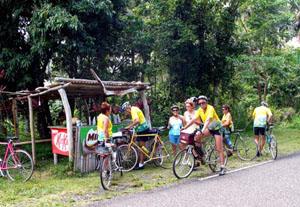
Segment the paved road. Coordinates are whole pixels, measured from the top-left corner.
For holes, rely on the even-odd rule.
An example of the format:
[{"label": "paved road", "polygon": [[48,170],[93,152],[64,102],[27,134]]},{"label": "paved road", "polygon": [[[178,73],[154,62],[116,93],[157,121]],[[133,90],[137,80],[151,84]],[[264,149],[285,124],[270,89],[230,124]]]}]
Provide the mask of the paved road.
[{"label": "paved road", "polygon": [[139,207],[163,207],[202,206],[211,206],[215,207],[228,206],[232,207],[237,206],[257,207],[261,206],[266,207],[272,207],[277,206],[281,207],[290,206],[300,207],[300,154],[296,154],[269,163],[239,171],[230,173],[224,176],[220,177],[219,176],[202,180],[187,180],[187,182],[182,183],[165,188],[158,189],[148,192],[138,193],[134,195],[123,196],[118,198],[95,203],[91,206],[112,207],[118,206]]}]

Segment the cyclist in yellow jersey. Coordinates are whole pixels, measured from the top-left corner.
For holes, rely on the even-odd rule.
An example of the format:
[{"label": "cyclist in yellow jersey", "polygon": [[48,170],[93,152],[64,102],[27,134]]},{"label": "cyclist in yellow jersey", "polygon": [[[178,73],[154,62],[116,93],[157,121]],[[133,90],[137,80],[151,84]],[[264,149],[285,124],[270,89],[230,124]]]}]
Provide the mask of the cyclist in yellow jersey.
[{"label": "cyclist in yellow jersey", "polygon": [[254,120],[253,129],[254,129],[255,141],[258,146],[259,141],[259,137],[260,135],[262,139],[258,150],[257,155],[258,157],[262,155],[261,153],[264,147],[265,143],[265,133],[267,125],[267,124],[271,122],[272,116],[271,110],[268,108],[268,104],[264,101],[262,101],[261,104],[261,106],[255,108],[255,109],[252,115]]},{"label": "cyclist in yellow jersey", "polygon": [[200,117],[200,118],[204,124],[203,127],[200,132],[197,132],[195,137],[195,141],[199,143],[201,143],[201,139],[205,137],[207,137],[211,135],[215,137],[216,150],[218,151],[220,159],[220,166],[221,166],[219,174],[220,176],[225,174],[224,158],[223,143],[223,139],[221,135],[219,130],[221,129],[221,122],[213,106],[209,105],[207,102],[208,100],[206,96],[202,95],[198,97],[198,103],[201,107],[197,110],[194,118],[182,128],[183,130],[187,128],[197,121],[196,120]]},{"label": "cyclist in yellow jersey", "polygon": [[111,121],[109,117],[111,113],[111,106],[107,102],[103,102],[101,105],[100,109],[101,113],[100,114],[97,118],[97,124],[98,140],[107,142],[110,138],[112,135],[112,125]]},{"label": "cyclist in yellow jersey", "polygon": [[[121,109],[123,111],[125,111],[130,114],[132,119],[132,123],[128,125],[125,129],[130,129],[134,128],[135,132],[138,134],[145,134],[149,132],[149,127],[144,116],[143,112],[139,108],[135,106],[131,106],[129,102],[126,102],[122,104]],[[145,142],[149,140],[149,137],[137,137],[136,141],[138,141],[140,147],[145,147]],[[137,169],[143,169],[144,167],[144,154],[141,152],[139,152],[139,165]]]}]

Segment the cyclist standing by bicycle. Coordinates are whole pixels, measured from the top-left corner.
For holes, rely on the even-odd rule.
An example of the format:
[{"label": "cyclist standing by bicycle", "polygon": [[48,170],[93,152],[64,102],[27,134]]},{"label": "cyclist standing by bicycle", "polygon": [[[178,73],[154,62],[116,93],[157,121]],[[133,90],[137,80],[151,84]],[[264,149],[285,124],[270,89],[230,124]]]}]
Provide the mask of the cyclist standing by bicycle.
[{"label": "cyclist standing by bicycle", "polygon": [[221,121],[222,123],[222,130],[221,130],[224,141],[224,142],[227,146],[229,148],[228,155],[229,156],[231,156],[233,152],[233,146],[231,140],[230,135],[233,130],[233,123],[229,105],[225,104],[222,106],[223,116]]},{"label": "cyclist standing by bicycle", "polygon": [[[264,147],[266,139],[265,140],[265,136],[266,128],[268,123],[271,123],[272,115],[272,113],[268,106],[267,102],[263,101],[261,102],[261,106],[255,108],[254,112],[253,112],[252,116],[254,120],[254,124],[253,125],[255,141],[258,147],[257,155],[258,157],[262,155],[262,153],[261,153]],[[261,135],[261,142],[259,146],[259,138]]]},{"label": "cyclist standing by bicycle", "polygon": [[98,140],[101,142],[109,142],[110,138],[112,135],[112,123],[109,117],[110,117],[111,111],[111,105],[106,102],[102,102],[100,108],[100,114],[97,118],[97,124]]},{"label": "cyclist standing by bicycle", "polygon": [[[130,114],[132,119],[132,123],[128,125],[125,129],[130,129],[134,128],[135,132],[138,134],[143,134],[148,132],[149,131],[149,127],[147,123],[143,113],[142,110],[135,106],[131,106],[129,102],[126,102],[122,104],[121,109],[123,111],[125,111]],[[139,164],[137,169],[143,169],[144,167],[144,154],[141,152],[139,152]],[[138,137],[136,141],[138,141],[140,147],[145,147],[145,142],[150,138],[146,137]]]},{"label": "cyclist standing by bicycle", "polygon": [[196,133],[195,140],[196,142],[201,143],[202,138],[207,137],[212,135],[215,139],[216,149],[218,152],[220,159],[220,170],[219,174],[220,176],[225,174],[224,158],[223,143],[223,139],[221,135],[219,130],[221,129],[221,122],[213,106],[212,106],[207,103],[209,99],[205,96],[202,95],[198,97],[198,103],[201,107],[197,110],[194,118],[182,128],[183,130],[187,128],[197,121],[198,117],[202,120],[204,124],[202,129]]}]

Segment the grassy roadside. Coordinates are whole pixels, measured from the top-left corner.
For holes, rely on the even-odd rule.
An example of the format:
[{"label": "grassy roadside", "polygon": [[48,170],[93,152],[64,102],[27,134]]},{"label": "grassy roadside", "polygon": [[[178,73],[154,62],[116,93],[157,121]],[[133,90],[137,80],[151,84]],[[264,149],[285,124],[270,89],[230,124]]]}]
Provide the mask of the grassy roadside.
[{"label": "grassy roadside", "polygon": [[[116,196],[138,192],[147,190],[177,182],[184,182],[176,179],[171,170],[167,170],[148,164],[144,170],[125,173],[121,179],[117,190],[113,192],[104,192],[99,186],[99,178],[97,173],[82,175],[78,173],[74,173],[69,170],[66,163],[61,163],[57,166],[53,166],[51,163],[47,162],[37,168],[31,181],[24,183],[17,183],[11,182],[5,178],[0,178],[0,196],[1,206],[74,206],[78,206],[99,200],[108,199]],[[300,129],[290,128],[278,128],[273,131],[278,140],[279,154],[281,156],[300,151]],[[242,162],[235,155],[230,158],[227,168],[234,169],[261,162],[264,158],[249,162]],[[197,171],[193,172],[190,178],[197,177],[202,177],[211,174],[207,166],[203,166]]]}]

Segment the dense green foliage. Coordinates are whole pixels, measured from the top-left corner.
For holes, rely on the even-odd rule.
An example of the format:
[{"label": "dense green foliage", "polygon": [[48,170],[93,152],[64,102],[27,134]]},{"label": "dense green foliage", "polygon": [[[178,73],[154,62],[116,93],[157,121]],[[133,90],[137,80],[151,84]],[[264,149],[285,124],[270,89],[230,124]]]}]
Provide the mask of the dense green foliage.
[{"label": "dense green foliage", "polygon": [[0,2],[0,73],[3,69],[5,74],[0,85],[10,91],[25,89],[32,89],[43,84],[43,79],[50,79],[58,74],[70,77],[91,78],[89,71],[90,67],[98,72],[102,79],[111,80],[147,81],[153,85],[148,95],[152,101],[152,113],[155,124],[163,124],[170,113],[168,107],[174,103],[181,103],[190,96],[207,95],[212,103],[218,108],[224,103],[232,104],[235,118],[244,126],[251,111],[262,99],[270,102],[273,110],[284,111],[288,107],[293,108],[293,114],[300,110],[299,92],[299,75],[300,50],[285,47],[286,42],[297,35],[300,23],[300,0],[228,0],[224,1],[212,0],[91,0],[55,1],[47,0],[15,1],[9,0]]}]

